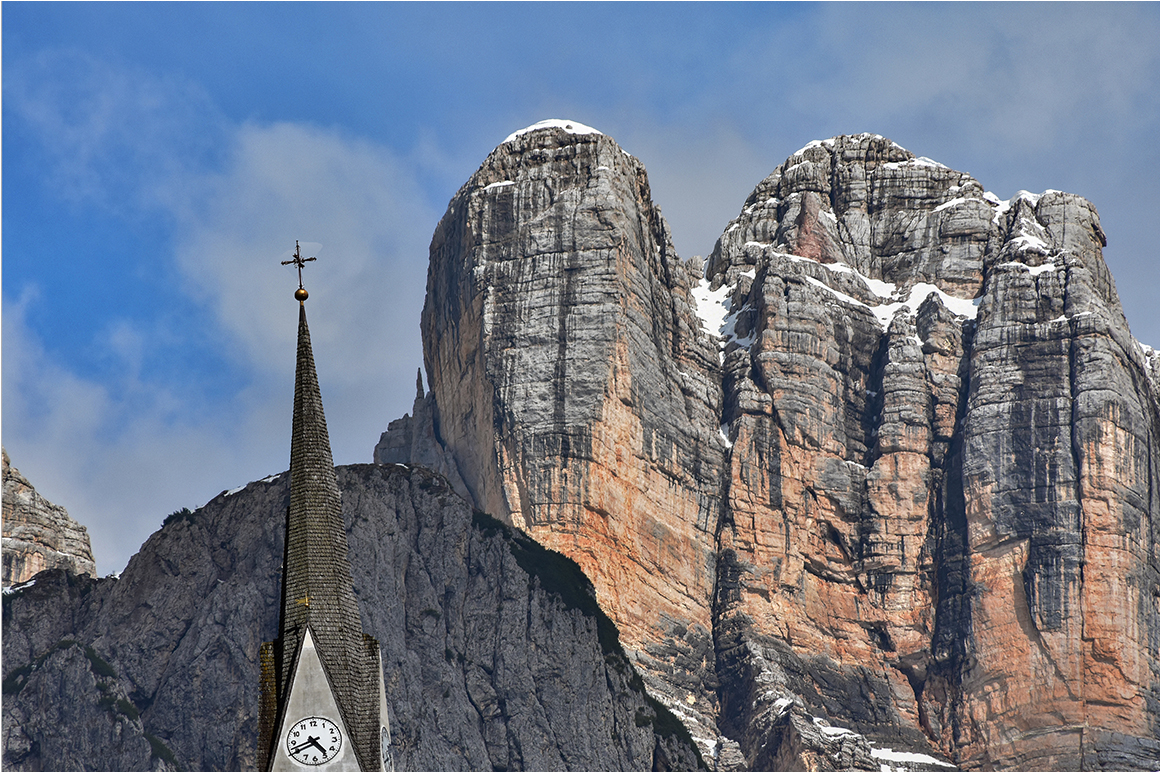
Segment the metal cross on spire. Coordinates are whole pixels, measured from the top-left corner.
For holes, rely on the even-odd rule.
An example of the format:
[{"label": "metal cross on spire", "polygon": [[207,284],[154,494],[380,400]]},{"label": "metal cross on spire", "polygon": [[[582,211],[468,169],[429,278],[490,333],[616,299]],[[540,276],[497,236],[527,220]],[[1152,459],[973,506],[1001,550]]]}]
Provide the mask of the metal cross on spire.
[{"label": "metal cross on spire", "polygon": [[303,257],[300,252],[299,243],[296,239],[296,246],[294,254],[291,260],[281,262],[282,265],[294,264],[298,271],[299,287],[295,294],[295,298],[302,303],[308,298],[308,292],[304,289],[302,279],[302,270],[307,262],[316,260],[316,257]]}]

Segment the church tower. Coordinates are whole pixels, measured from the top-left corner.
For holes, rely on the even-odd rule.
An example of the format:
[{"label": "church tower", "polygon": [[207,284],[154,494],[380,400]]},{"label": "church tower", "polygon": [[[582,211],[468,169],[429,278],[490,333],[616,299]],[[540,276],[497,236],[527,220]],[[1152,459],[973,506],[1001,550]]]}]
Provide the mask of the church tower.
[{"label": "church tower", "polygon": [[316,258],[302,258],[297,243],[292,262],[299,270],[299,287],[294,296],[300,302],[290,470],[290,502],[287,513],[278,639],[262,644],[258,760],[260,770],[392,770],[386,701],[378,641],[363,633],[353,587],[341,504],[304,308],[308,294],[302,285],[303,264]]}]

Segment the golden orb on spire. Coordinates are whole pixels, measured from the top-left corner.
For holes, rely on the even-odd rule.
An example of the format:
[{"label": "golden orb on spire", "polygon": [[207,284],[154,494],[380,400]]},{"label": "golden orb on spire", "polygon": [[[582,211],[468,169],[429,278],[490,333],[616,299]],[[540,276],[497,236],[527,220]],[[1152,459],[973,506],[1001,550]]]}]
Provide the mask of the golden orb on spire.
[{"label": "golden orb on spire", "polygon": [[282,265],[295,265],[298,271],[299,287],[294,294],[295,299],[302,303],[308,298],[308,292],[304,289],[302,281],[302,270],[307,262],[316,260],[316,257],[303,257],[300,252],[299,243],[297,239],[294,253],[291,259],[286,261],[281,261]]}]

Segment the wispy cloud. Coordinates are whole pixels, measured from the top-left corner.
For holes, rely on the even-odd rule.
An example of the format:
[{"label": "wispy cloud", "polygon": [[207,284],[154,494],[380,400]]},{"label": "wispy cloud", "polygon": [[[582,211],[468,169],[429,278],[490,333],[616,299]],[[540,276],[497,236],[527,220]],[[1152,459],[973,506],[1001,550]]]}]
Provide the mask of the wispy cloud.
[{"label": "wispy cloud", "polygon": [[202,166],[213,163],[231,128],[206,92],[195,83],[178,77],[153,74],[125,64],[115,64],[75,50],[47,50],[30,59],[5,62],[4,89],[5,111],[18,119],[5,125],[5,132],[35,134],[49,163],[44,170],[45,180],[63,198],[99,204],[114,212],[130,215],[151,209],[171,180],[192,177]]},{"label": "wispy cloud", "polygon": [[[172,224],[169,250],[135,259],[166,263],[190,316],[177,319],[162,307],[146,320],[114,316],[94,337],[104,375],[82,374],[50,354],[26,320],[28,308],[47,300],[32,294],[4,304],[4,440],[18,468],[89,527],[102,572],[119,568],[170,510],[201,504],[224,486],[241,484],[286,467],[297,314],[295,271],[279,265],[298,238],[315,244],[319,259],[306,272],[314,344],[337,462],[367,461],[385,423],[409,409],[421,355],[417,323],[425,289],[427,234],[437,217],[417,186],[414,168],[386,149],[327,128],[295,123],[230,125],[205,99],[188,103],[196,87],[69,54],[41,60],[20,75],[10,104],[27,129],[38,132],[54,161],[51,182],[64,197],[89,199],[125,218],[163,217]],[[226,392],[209,395],[186,380],[202,378],[204,367],[229,369]],[[213,137],[213,154],[191,139],[203,132]],[[147,367],[167,360],[171,367]]]},{"label": "wispy cloud", "polygon": [[[246,125],[237,130],[227,168],[211,179],[203,199],[181,220],[176,257],[193,291],[213,308],[247,362],[273,369],[286,365],[278,350],[293,340],[294,330],[284,319],[295,314],[290,294],[296,286],[295,270],[278,264],[289,257],[295,236],[317,244],[319,261],[306,268],[305,281],[312,294],[309,309],[318,311],[311,329],[322,350],[342,352],[335,355],[348,364],[341,377],[353,381],[382,375],[383,364],[359,351],[367,340],[398,339],[400,331],[415,332],[425,285],[428,243],[417,224],[434,223],[435,213],[426,205],[410,170],[385,149],[310,126],[282,124],[271,126]],[[366,335],[351,336],[358,329]]]},{"label": "wispy cloud", "polygon": [[231,426],[226,417],[191,416],[177,408],[164,386],[143,387],[132,375],[109,384],[80,377],[47,354],[37,335],[24,325],[23,304],[7,302],[3,311],[3,372],[4,444],[12,452],[13,462],[48,499],[64,506],[89,529],[100,572],[117,571],[171,510],[205,501],[216,492],[213,481],[231,480],[258,445],[244,429],[261,430],[260,421],[245,421],[242,427]]}]

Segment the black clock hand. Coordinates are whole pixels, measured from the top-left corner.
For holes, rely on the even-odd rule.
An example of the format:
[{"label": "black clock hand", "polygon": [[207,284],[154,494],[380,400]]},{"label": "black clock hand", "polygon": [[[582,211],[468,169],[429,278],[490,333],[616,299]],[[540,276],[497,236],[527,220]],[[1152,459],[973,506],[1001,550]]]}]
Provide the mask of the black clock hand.
[{"label": "black clock hand", "polygon": [[308,737],[308,744],[313,744],[321,752],[325,755],[327,751],[318,741],[315,737]]},{"label": "black clock hand", "polygon": [[312,745],[315,746],[325,753],[325,749],[318,744],[318,739],[312,736],[308,736],[307,741],[290,750],[292,754],[296,754],[300,751]]}]

